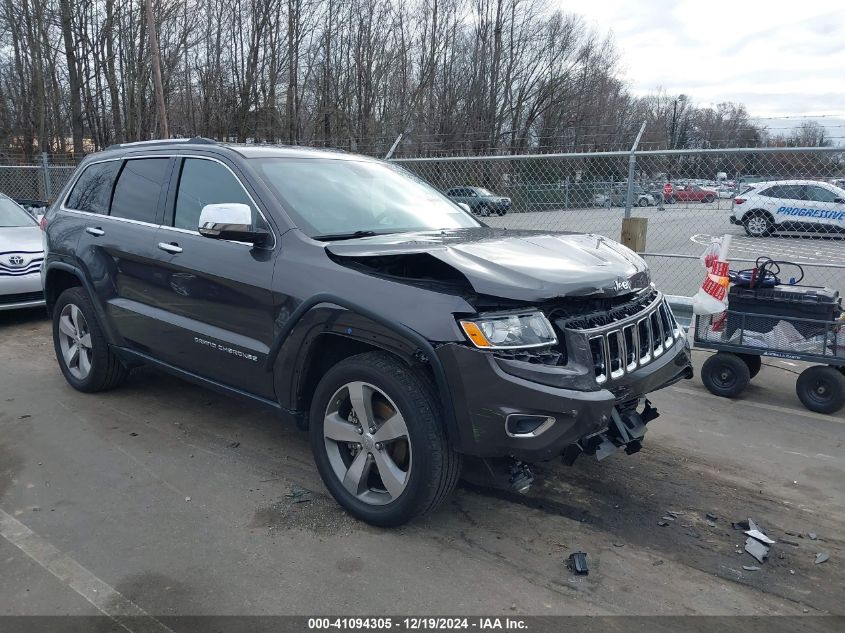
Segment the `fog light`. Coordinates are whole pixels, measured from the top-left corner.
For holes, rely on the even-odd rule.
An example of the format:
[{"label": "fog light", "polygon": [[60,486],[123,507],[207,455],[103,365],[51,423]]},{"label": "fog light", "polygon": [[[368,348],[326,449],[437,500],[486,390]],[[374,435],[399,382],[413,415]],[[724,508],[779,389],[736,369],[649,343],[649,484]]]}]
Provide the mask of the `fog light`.
[{"label": "fog light", "polygon": [[507,416],[505,427],[507,435],[516,438],[522,438],[535,437],[544,432],[555,423],[555,418],[550,416],[533,415],[523,414],[511,414]]}]

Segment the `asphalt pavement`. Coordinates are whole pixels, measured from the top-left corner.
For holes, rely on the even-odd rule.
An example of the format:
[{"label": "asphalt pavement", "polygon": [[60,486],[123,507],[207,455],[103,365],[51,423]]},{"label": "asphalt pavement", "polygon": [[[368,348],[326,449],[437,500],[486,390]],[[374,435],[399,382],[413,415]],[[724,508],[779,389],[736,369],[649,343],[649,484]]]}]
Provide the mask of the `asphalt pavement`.
[{"label": "asphalt pavement", "polygon": [[[696,378],[651,396],[662,415],[650,425],[643,451],[633,456],[616,455],[598,464],[587,457],[570,468],[554,462],[538,466],[536,486],[524,497],[481,484],[464,484],[437,513],[399,529],[376,529],[354,520],[337,507],[320,482],[304,435],[257,406],[225,397],[150,369],[136,370],[123,388],[94,396],[78,393],[65,384],[54,359],[49,323],[40,311],[0,314],[0,614],[136,614],[147,630],[159,630],[163,617],[176,615],[299,614],[411,614],[809,615],[843,613],[842,588],[845,584],[845,418],[805,411],[793,392],[798,365],[771,360],[740,399],[729,401],[710,396]],[[763,565],[741,550],[745,537],[730,524],[751,517],[777,542]],[[568,554],[587,551],[590,576],[574,576],[563,564]],[[297,486],[311,491],[310,500],[292,494]],[[830,555],[827,563],[813,563],[819,551]],[[698,365],[707,355],[696,351]]]}]

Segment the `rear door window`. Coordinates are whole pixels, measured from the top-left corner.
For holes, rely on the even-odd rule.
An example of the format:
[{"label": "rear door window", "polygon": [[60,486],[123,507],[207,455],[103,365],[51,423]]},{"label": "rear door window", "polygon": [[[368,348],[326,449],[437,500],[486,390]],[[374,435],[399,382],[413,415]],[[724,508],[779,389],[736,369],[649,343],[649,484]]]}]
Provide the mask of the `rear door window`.
[{"label": "rear door window", "polygon": [[109,203],[115,176],[120,166],[121,160],[110,161],[92,164],[86,167],[75,184],[65,204],[67,208],[75,210],[98,214],[108,214]]},{"label": "rear door window", "polygon": [[170,163],[170,158],[146,158],[127,160],[117,180],[112,201],[110,216],[155,224],[157,224],[160,197],[168,178]]}]

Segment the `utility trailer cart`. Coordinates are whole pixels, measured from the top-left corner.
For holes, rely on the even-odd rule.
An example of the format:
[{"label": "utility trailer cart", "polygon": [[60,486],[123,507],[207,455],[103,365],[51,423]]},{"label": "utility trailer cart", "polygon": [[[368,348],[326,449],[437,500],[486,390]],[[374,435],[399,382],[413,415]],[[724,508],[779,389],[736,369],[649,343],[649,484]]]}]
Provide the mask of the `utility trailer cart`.
[{"label": "utility trailer cart", "polygon": [[798,286],[788,286],[765,289],[731,288],[727,311],[721,314],[696,317],[694,339],[695,347],[717,351],[703,365],[701,375],[704,385],[714,395],[730,398],[738,396],[761,369],[763,356],[813,363],[798,376],[796,387],[797,395],[806,408],[819,413],[833,414],[845,406],[845,321],[840,320],[841,311],[838,293],[829,289]]}]

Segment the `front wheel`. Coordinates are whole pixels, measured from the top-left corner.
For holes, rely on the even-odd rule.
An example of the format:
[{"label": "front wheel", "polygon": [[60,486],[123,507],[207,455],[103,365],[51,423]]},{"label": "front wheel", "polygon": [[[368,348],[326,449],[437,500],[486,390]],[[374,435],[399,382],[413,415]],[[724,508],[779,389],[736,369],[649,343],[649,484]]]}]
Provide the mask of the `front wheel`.
[{"label": "front wheel", "polygon": [[706,388],[713,394],[721,397],[732,398],[738,396],[746,387],[750,381],[750,373],[748,365],[736,354],[725,352],[718,352],[707,359],[702,367],[701,374],[702,381]]},{"label": "front wheel", "polygon": [[478,207],[478,214],[482,217],[489,217],[490,215],[490,211],[489,207],[485,204],[483,204]]},{"label": "front wheel", "polygon": [[326,486],[337,502],[358,519],[377,526],[397,526],[436,508],[455,487],[460,473],[461,457],[449,446],[442,423],[442,414],[432,386],[396,357],[383,352],[370,352],[345,359],[329,370],[319,383],[311,405],[309,433],[317,467]]},{"label": "front wheel", "polygon": [[638,203],[638,206],[641,207],[648,207],[649,205],[649,203],[647,199],[645,198],[641,198]]},{"label": "front wheel", "polygon": [[501,217],[505,216],[507,212],[507,210],[501,210],[497,211],[497,216]]},{"label": "front wheel", "polygon": [[840,371],[833,367],[820,365],[810,367],[802,372],[799,376],[796,385],[796,391],[799,398],[806,408],[819,413],[830,414],[837,412],[845,405],[845,377]]}]

